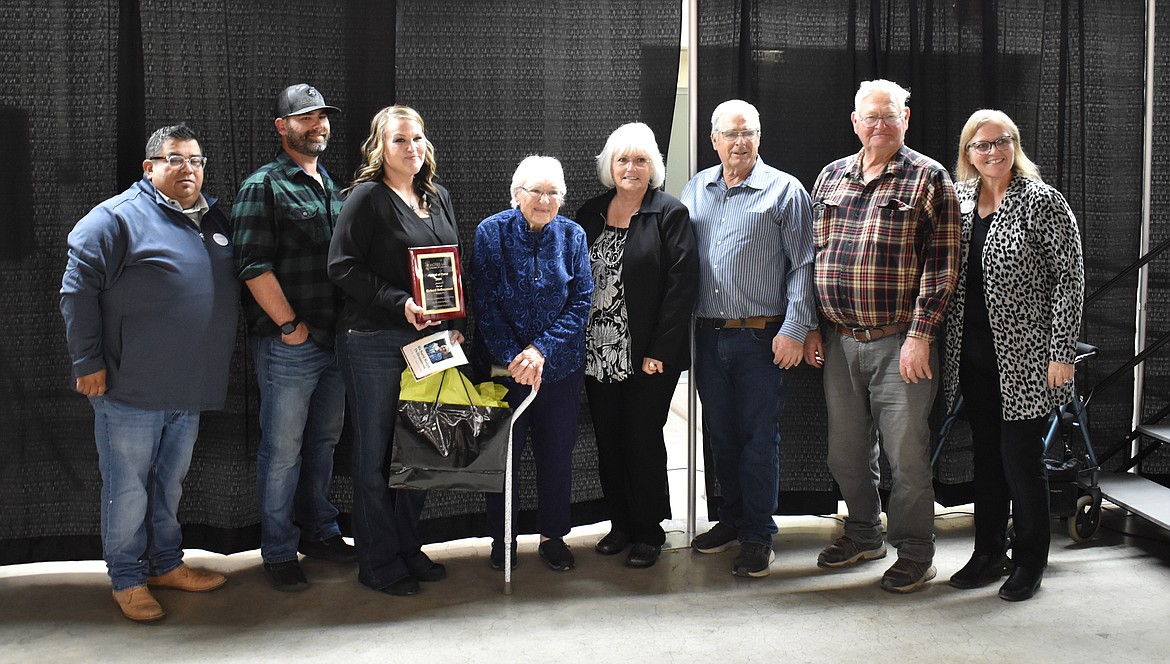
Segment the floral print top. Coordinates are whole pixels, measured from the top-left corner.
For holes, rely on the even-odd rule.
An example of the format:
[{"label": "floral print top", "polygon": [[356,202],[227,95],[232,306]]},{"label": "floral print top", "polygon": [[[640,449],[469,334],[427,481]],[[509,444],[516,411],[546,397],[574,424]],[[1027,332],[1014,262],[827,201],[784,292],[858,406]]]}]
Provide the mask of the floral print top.
[{"label": "floral print top", "polygon": [[631,377],[631,345],[622,279],[622,263],[628,229],[607,226],[590,248],[589,254],[594,282],[592,305],[586,329],[586,374],[602,382],[618,382]]}]

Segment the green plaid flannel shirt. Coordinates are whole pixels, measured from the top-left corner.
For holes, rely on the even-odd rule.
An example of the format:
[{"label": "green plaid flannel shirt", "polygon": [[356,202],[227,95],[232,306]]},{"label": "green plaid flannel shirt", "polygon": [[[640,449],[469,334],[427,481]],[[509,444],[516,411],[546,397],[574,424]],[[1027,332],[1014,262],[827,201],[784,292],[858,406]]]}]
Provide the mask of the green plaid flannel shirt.
[{"label": "green plaid flannel shirt", "polygon": [[[314,340],[326,347],[331,347],[341,302],[340,293],[327,276],[327,257],[334,226],[343,203],[343,195],[323,167],[317,166],[324,186],[310,176],[282,150],[275,159],[257,170],[243,182],[232,208],[233,237],[238,275],[244,282],[270,271],[274,273],[295,313],[307,325]],[[274,336],[280,334],[277,324],[269,318],[245,287],[243,300],[245,316],[251,333],[260,336]]]}]

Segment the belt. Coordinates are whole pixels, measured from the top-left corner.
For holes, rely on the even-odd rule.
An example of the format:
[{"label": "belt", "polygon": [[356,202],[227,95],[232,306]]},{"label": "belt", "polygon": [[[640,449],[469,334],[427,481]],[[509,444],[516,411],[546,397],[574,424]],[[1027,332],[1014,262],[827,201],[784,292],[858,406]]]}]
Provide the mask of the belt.
[{"label": "belt", "polygon": [[743,318],[725,319],[703,318],[697,318],[696,323],[698,327],[703,328],[726,329],[764,329],[768,324],[782,322],[783,316],[754,316]]},{"label": "belt", "polygon": [[876,341],[890,335],[906,332],[910,326],[908,323],[894,323],[892,324],[876,327],[849,327],[839,324],[835,324],[836,331],[840,334],[851,338],[858,342],[865,343]]}]

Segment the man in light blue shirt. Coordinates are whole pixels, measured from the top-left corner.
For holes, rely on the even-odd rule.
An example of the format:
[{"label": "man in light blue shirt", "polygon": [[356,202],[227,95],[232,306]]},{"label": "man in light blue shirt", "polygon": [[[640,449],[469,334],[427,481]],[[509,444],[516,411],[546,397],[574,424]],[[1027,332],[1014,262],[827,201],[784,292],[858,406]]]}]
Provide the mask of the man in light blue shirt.
[{"label": "man in light blue shirt", "polygon": [[780,419],[785,399],[785,372],[802,361],[805,336],[817,326],[812,276],[814,255],[810,198],[797,179],[765,164],[759,157],[760,121],[756,107],[737,99],[720,104],[713,113],[711,141],[722,163],[697,174],[686,186],[680,199],[689,207],[697,241],[700,267],[695,330],[696,349],[695,378],[703,409],[703,419],[722,499],[716,526],[692,540],[692,548],[701,553],[721,552],[740,542],[740,552],[732,565],[736,576],[765,577],[774,558],[771,540],[777,529],[772,516],[778,505]]}]

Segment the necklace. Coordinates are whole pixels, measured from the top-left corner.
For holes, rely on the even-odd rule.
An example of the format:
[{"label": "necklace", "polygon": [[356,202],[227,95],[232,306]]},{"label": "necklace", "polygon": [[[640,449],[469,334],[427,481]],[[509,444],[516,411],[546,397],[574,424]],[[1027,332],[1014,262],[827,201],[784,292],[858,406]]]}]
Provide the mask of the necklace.
[{"label": "necklace", "polygon": [[[388,188],[390,188],[404,204],[408,206],[410,210],[416,212],[419,210],[422,203],[420,199],[411,190],[409,194],[404,194],[390,183],[388,179],[384,178],[384,182]],[[415,202],[411,202],[412,198]]]}]

